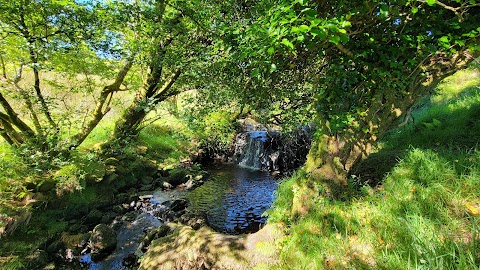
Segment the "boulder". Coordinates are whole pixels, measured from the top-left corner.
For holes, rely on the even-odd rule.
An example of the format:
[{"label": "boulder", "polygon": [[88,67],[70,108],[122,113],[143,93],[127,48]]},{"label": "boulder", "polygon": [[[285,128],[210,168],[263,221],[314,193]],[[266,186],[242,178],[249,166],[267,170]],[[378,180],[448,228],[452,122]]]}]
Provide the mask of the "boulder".
[{"label": "boulder", "polygon": [[150,231],[144,238],[140,244],[138,249],[142,251],[143,252],[145,252],[152,241],[159,238],[164,237],[171,233],[172,232],[170,227],[164,224],[162,224],[162,225]]},{"label": "boulder", "polygon": [[171,186],[171,184],[167,182],[163,182],[162,184],[162,188],[165,190],[169,190],[174,188],[172,184]]},{"label": "boulder", "polygon": [[187,172],[185,169],[181,168],[176,168],[178,169],[172,169],[169,173],[168,182],[174,186],[180,185],[181,184],[187,181]]},{"label": "boulder", "polygon": [[112,252],[115,248],[117,243],[116,234],[114,230],[105,224],[98,224],[93,230],[89,242],[89,246],[92,251],[92,256],[99,258],[107,255]]},{"label": "boulder", "polygon": [[170,211],[171,210],[176,212],[184,210],[188,205],[188,201],[184,199],[177,199],[173,201],[170,207]]}]

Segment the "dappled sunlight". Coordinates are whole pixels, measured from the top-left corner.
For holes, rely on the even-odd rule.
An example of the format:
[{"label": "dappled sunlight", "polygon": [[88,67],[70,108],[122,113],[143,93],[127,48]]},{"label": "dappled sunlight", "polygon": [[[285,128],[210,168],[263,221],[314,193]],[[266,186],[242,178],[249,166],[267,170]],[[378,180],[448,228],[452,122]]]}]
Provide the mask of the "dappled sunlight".
[{"label": "dappled sunlight", "polygon": [[187,226],[177,225],[171,224],[175,231],[172,235],[153,241],[150,248],[143,258],[140,269],[249,269],[258,264],[273,264],[275,252],[267,246],[274,242],[276,229],[269,225],[255,234],[243,235],[226,235],[217,233],[206,227],[204,227],[196,231]]},{"label": "dappled sunlight", "polygon": [[461,96],[467,95],[471,95],[473,91],[479,91],[480,83],[480,69],[467,69],[458,71],[453,75],[447,78],[438,86],[438,90],[437,94],[432,97],[432,103],[441,103],[451,99],[457,98]]}]

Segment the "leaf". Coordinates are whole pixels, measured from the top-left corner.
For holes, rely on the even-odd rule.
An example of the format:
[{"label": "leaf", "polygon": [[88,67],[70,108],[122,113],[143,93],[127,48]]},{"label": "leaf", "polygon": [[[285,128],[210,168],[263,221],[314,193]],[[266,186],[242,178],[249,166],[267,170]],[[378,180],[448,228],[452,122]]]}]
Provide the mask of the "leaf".
[{"label": "leaf", "polygon": [[445,43],[449,43],[449,38],[446,36],[441,36],[443,37],[439,38],[439,41]]},{"label": "leaf", "polygon": [[480,206],[477,204],[469,203],[465,203],[465,206],[467,213],[473,216],[476,216],[480,215]]},{"label": "leaf", "polygon": [[433,6],[436,2],[436,0],[426,0],[426,2],[429,6]]},{"label": "leaf", "polygon": [[340,36],[332,36],[329,38],[329,42],[334,43],[332,44],[337,44],[339,43],[341,39]]},{"label": "leaf", "polygon": [[310,28],[310,27],[306,25],[303,25],[299,26],[300,31],[303,32],[307,32]]},{"label": "leaf", "polygon": [[310,31],[313,37],[317,36],[321,39],[325,39],[327,37],[327,33],[322,29],[316,28],[317,29],[313,29]]},{"label": "leaf", "polygon": [[274,47],[270,47],[267,51],[267,53],[271,55],[274,54],[275,50]]},{"label": "leaf", "polygon": [[305,37],[304,35],[300,35],[297,37],[297,41],[301,42],[304,41]]},{"label": "leaf", "polygon": [[342,35],[341,34],[340,39],[343,44],[347,43],[350,39],[348,35]]},{"label": "leaf", "polygon": [[293,43],[288,40],[289,39],[283,38],[282,40],[282,44],[283,44],[288,47],[292,49],[294,49],[294,47]]},{"label": "leaf", "polygon": [[251,75],[252,77],[257,78],[259,77],[260,72],[259,68],[256,68],[252,70]]},{"label": "leaf", "polygon": [[412,13],[415,14],[419,11],[418,6],[417,8],[416,6],[412,8]]},{"label": "leaf", "polygon": [[276,71],[277,69],[277,67],[275,63],[272,63],[270,69],[270,73],[272,73]]}]

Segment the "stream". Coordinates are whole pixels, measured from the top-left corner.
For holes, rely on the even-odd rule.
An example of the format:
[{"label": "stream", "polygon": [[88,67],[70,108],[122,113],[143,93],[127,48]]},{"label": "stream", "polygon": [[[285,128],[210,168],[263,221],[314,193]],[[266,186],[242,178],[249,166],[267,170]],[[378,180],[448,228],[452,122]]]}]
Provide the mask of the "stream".
[{"label": "stream", "polygon": [[[176,189],[171,191],[155,190],[150,201],[155,204],[159,204],[177,199],[185,199],[190,202],[187,210],[203,212],[206,216],[210,227],[219,232],[230,234],[250,233],[258,231],[260,227],[267,219],[261,215],[270,207],[274,199],[274,193],[280,180],[272,176],[268,172],[243,168],[234,164],[218,164],[205,167],[211,178],[201,186],[191,191],[181,190]],[[148,228],[161,226],[162,222],[146,210],[135,217],[130,219],[122,218],[118,231],[116,249],[104,259],[98,262],[92,261],[89,254],[83,256],[81,261],[91,270],[104,269],[129,269],[122,265],[124,259],[136,251]]]},{"label": "stream", "polygon": [[228,165],[218,165],[205,168],[211,173],[211,179],[201,186],[190,192],[186,192],[185,196],[190,203],[189,210],[202,211],[206,213],[208,222],[211,228],[219,232],[230,234],[257,232],[261,224],[265,223],[266,217],[261,216],[270,206],[274,199],[274,193],[280,180],[272,176],[268,172],[243,168],[233,164]]}]

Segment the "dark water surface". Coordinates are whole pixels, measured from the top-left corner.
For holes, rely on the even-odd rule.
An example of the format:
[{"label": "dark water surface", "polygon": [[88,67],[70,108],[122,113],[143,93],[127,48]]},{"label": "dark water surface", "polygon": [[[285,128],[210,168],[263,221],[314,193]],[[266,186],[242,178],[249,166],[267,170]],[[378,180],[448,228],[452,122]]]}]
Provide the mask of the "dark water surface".
[{"label": "dark water surface", "polygon": [[206,183],[192,191],[186,193],[186,197],[190,202],[189,210],[198,210],[206,212],[210,226],[217,231],[225,233],[236,233],[253,232],[258,230],[259,225],[265,223],[266,218],[261,216],[270,206],[275,198],[274,193],[280,180],[272,176],[267,172],[242,168],[233,164],[222,164],[204,168],[210,173],[210,178]]},{"label": "dark water surface", "polygon": [[[255,232],[267,219],[261,215],[270,207],[274,199],[274,193],[280,180],[272,176],[267,172],[243,168],[233,164],[229,165],[222,164],[204,167],[210,174],[209,179],[201,186],[192,191],[178,190],[166,191],[158,190],[153,193],[152,203],[156,204],[177,199],[184,198],[189,201],[189,211],[200,211],[206,214],[210,227],[219,232],[233,234]],[[114,252],[100,262],[93,262],[88,254],[82,257],[81,261],[87,265],[89,270],[97,270],[112,269],[116,270],[127,269],[122,264],[124,258],[135,252],[143,238],[146,227],[158,227],[162,222],[146,210],[131,221],[125,221],[118,231],[117,239],[118,243]]]}]

